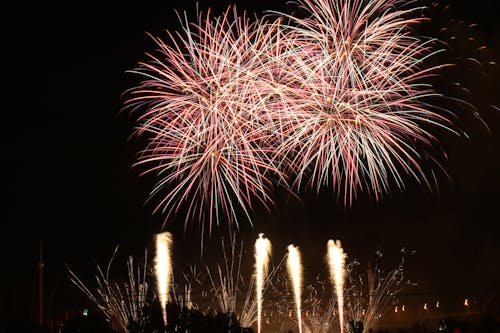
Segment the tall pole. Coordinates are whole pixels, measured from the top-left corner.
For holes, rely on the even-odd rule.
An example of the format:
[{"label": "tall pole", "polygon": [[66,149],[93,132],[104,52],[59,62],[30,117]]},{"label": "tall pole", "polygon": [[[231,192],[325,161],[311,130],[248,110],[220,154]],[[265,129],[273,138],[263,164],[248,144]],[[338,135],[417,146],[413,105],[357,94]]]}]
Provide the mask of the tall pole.
[{"label": "tall pole", "polygon": [[42,240],[40,240],[39,245],[39,255],[40,253],[39,262],[39,312],[38,323],[40,327],[43,326],[43,271],[44,265],[42,253]]}]

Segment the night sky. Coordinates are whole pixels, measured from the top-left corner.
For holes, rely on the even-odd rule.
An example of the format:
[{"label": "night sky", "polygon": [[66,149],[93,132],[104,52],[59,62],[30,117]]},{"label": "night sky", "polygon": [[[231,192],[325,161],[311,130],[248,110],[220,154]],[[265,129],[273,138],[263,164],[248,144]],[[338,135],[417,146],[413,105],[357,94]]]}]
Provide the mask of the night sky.
[{"label": "night sky", "polygon": [[[43,240],[43,254],[45,263],[47,316],[53,316],[68,308],[77,308],[85,301],[80,292],[68,282],[65,264],[90,281],[96,263],[105,264],[116,245],[120,244],[120,254],[141,256],[145,247],[152,250],[153,234],[160,231],[163,220],[161,215],[152,215],[153,207],[144,204],[154,179],[141,177],[131,167],[141,142],[129,139],[134,125],[132,118],[119,112],[122,92],[138,82],[138,78],[128,73],[153,45],[146,32],[158,37],[179,28],[174,9],[185,10],[193,16],[195,12],[195,1],[153,1],[131,3],[114,1],[61,3],[52,1],[15,3],[12,9],[5,11],[2,31],[3,77],[7,100],[3,105],[1,155],[3,170],[3,198],[1,243],[2,255],[0,314],[2,320],[36,320],[36,280],[39,240]],[[411,182],[403,192],[396,191],[377,204],[363,197],[348,209],[325,192],[319,196],[307,196],[303,202],[282,199],[270,213],[255,211],[254,228],[243,223],[240,233],[250,244],[260,232],[265,232],[273,243],[276,260],[286,253],[286,245],[293,242],[301,247],[311,275],[325,272],[324,257],[326,243],[329,238],[340,239],[350,258],[360,258],[364,263],[379,248],[386,256],[388,263],[398,263],[400,247],[416,250],[407,265],[409,276],[420,285],[412,292],[423,300],[448,300],[452,303],[469,297],[483,302],[500,287],[500,244],[498,237],[500,186],[500,112],[488,105],[500,105],[498,68],[492,66],[482,80],[463,70],[457,78],[471,90],[470,100],[476,105],[489,127],[489,132],[470,116],[459,120],[469,134],[469,139],[441,133],[442,144],[449,157],[445,167],[451,179],[438,175],[440,193],[432,193]],[[494,0],[454,1],[453,16],[478,25],[473,32],[488,48],[491,62],[500,59],[500,24],[497,19]],[[184,232],[181,219],[166,229],[174,232],[178,266],[197,258],[200,253],[199,229],[195,223]],[[261,13],[267,9],[285,9],[284,1],[246,1],[237,2],[239,9]],[[231,2],[200,1],[200,8],[214,7],[217,12]],[[207,244],[220,243],[220,234],[216,229]]]}]

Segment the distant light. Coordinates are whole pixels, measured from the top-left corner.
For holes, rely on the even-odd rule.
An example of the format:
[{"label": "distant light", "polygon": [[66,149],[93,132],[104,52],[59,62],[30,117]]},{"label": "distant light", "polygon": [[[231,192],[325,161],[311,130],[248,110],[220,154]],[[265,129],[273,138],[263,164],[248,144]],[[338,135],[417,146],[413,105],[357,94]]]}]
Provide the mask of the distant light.
[{"label": "distant light", "polygon": [[424,305],[424,310],[428,310],[428,307],[426,302]]},{"label": "distant light", "polygon": [[397,313],[398,311],[398,306],[396,306],[394,312]]},{"label": "distant light", "polygon": [[439,301],[437,301],[436,304],[436,308],[439,308],[440,306]]},{"label": "distant light", "polygon": [[439,331],[442,332],[440,331],[445,331],[447,327],[446,324],[447,323],[443,320],[442,320],[439,327]]},{"label": "distant light", "polygon": [[83,314],[82,312],[83,316],[88,316],[88,309],[83,309]]},{"label": "distant light", "polygon": [[402,310],[404,313],[405,309],[405,305],[402,305]]}]

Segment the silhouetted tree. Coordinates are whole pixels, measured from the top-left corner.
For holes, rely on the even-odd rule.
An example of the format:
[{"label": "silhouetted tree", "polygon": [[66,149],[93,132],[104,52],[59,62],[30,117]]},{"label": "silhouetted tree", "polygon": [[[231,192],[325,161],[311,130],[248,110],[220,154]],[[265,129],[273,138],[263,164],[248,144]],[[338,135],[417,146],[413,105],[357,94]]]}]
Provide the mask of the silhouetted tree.
[{"label": "silhouetted tree", "polygon": [[167,308],[167,326],[164,327],[160,304],[154,303],[148,310],[150,314],[148,322],[143,333],[153,333],[174,332],[204,333],[208,332],[219,333],[252,333],[252,329],[242,329],[234,313],[217,313],[215,316],[209,313],[204,313],[195,309],[190,309],[181,306],[175,303],[168,303]]}]

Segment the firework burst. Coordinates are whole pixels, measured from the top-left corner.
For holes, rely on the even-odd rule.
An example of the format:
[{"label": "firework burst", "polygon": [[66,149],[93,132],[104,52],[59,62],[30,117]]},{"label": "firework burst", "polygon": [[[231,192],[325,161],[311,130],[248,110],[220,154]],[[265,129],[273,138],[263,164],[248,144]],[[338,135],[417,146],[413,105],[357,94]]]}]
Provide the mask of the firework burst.
[{"label": "firework burst", "polygon": [[208,222],[210,228],[223,217],[232,222],[237,222],[237,215],[242,212],[251,221],[249,211],[255,198],[267,207],[270,202],[271,179],[281,173],[268,157],[274,149],[276,139],[271,134],[276,132],[273,121],[268,121],[266,109],[278,103],[276,96],[270,101],[268,84],[272,79],[270,67],[265,63],[273,35],[270,24],[265,30],[259,22],[252,22],[244,16],[239,18],[235,8],[231,7],[219,17],[213,17],[209,11],[204,17],[200,14],[198,24],[190,24],[185,20],[182,32],[175,35],[169,34],[170,45],[158,38],[153,38],[159,48],[158,55],[151,55],[134,72],[143,75],[146,79],[137,87],[129,91],[126,107],[136,111],[140,110],[139,124],[136,135],[149,137],[148,147],[143,151],[137,164],[147,166],[145,173],[154,173],[160,178],[152,192],[152,197],[162,191],[167,190],[156,209],[165,213],[167,218],[176,213],[184,206],[187,212],[185,219],[186,223],[193,218]]},{"label": "firework burst", "polygon": [[[147,137],[148,143],[136,165],[145,168],[144,174],[153,173],[159,178],[149,198],[160,198],[155,210],[165,214],[165,221],[182,211],[186,224],[194,219],[210,229],[224,217],[231,227],[242,215],[251,222],[251,210],[257,202],[267,208],[273,204],[271,193],[276,184],[301,192],[305,187],[316,192],[330,186],[344,204],[351,204],[361,192],[378,201],[393,188],[403,189],[410,178],[433,190],[434,167],[442,168],[439,159],[445,157],[434,131],[443,129],[456,134],[465,133],[454,124],[457,115],[449,108],[434,102],[444,97],[429,82],[450,64],[432,64],[430,60],[443,50],[435,38],[418,36],[416,32],[427,19],[418,1],[382,0],[298,0],[299,16],[273,12],[261,20],[252,21],[245,15],[240,17],[232,5],[220,16],[198,14],[198,24],[190,24],[184,17],[181,32],[168,34],[168,42],[152,37],[159,49],[133,71],[145,78],[138,86],[128,91],[125,107],[139,115],[136,135]],[[429,161],[432,165],[429,172],[426,167]],[[455,100],[455,108],[461,101]]]},{"label": "firework burst", "polygon": [[451,123],[447,117],[425,103],[428,98],[438,95],[423,80],[433,75],[443,66],[426,67],[423,61],[441,50],[434,50],[433,41],[415,37],[411,29],[424,19],[417,18],[418,6],[401,10],[398,1],[390,0],[357,1],[329,0],[299,1],[299,7],[306,13],[304,19],[285,15],[290,23],[283,26],[284,36],[280,41],[288,46],[277,61],[287,63],[282,68],[300,84],[291,96],[287,105],[292,107],[279,110],[281,122],[285,123],[280,155],[285,157],[283,164],[295,173],[295,187],[299,189],[307,185],[316,191],[326,185],[331,185],[343,199],[344,203],[351,203],[359,191],[366,192],[377,200],[385,193],[389,192],[392,182],[399,188],[404,188],[403,174],[409,174],[420,182],[427,183],[427,178],[420,164],[422,147],[433,148],[436,140],[428,130],[432,125],[448,128]]}]

